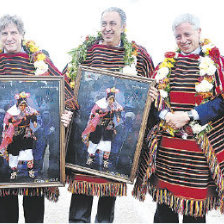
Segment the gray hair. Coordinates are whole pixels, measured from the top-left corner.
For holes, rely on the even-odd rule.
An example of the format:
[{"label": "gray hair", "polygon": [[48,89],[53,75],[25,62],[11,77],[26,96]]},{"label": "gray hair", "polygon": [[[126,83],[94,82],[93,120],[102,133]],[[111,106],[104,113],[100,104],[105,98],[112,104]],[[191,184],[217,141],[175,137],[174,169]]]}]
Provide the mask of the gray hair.
[{"label": "gray hair", "polygon": [[199,18],[191,14],[187,13],[186,14],[178,15],[180,16],[176,17],[173,23],[172,28],[173,32],[175,32],[177,26],[181,25],[183,23],[187,23],[191,24],[194,28],[196,30],[200,29],[200,22]]},{"label": "gray hair", "polygon": [[24,35],[25,34],[24,25],[23,21],[17,16],[16,15],[12,16],[8,15],[4,15],[4,16],[0,18],[0,32],[4,29],[10,24],[15,24],[20,34]]},{"label": "gray hair", "polygon": [[120,15],[121,21],[121,25],[125,25],[126,23],[126,18],[127,20],[126,15],[126,13],[121,9],[117,7],[112,7],[108,8],[102,12],[101,17],[101,21],[102,19],[102,18],[104,14],[104,13],[109,12],[116,12]]}]

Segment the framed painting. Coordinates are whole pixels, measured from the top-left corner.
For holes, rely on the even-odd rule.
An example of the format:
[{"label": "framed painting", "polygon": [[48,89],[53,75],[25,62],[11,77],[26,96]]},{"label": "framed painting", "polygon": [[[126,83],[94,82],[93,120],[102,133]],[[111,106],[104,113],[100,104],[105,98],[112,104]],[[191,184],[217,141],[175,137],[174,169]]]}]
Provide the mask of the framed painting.
[{"label": "framed painting", "polygon": [[64,77],[28,76],[1,76],[0,79],[0,188],[33,187],[56,186],[63,186],[65,181],[64,136],[64,128],[60,121],[61,114],[64,109]]},{"label": "framed painting", "polygon": [[145,130],[151,103],[149,92],[150,87],[155,84],[152,79],[137,76],[125,75],[121,73],[92,68],[81,66],[79,69],[75,84],[75,88],[74,92],[79,104],[80,109],[73,119],[74,123],[67,136],[68,142],[66,152],[66,167],[75,171],[87,173],[129,183],[133,183],[137,168]]}]

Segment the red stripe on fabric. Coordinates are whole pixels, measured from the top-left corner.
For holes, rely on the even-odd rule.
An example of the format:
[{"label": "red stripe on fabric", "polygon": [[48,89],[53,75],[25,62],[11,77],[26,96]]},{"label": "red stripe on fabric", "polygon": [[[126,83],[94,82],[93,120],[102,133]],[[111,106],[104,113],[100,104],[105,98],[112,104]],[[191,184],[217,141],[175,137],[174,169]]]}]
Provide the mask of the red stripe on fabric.
[{"label": "red stripe on fabric", "polygon": [[174,103],[177,103],[186,104],[184,105],[189,104],[195,104],[195,93],[179,92],[172,92],[174,91],[170,92],[170,101]]},{"label": "red stripe on fabric", "polygon": [[205,188],[207,189],[201,188],[196,188],[171,184],[161,180],[159,180],[157,184],[157,187],[160,189],[166,189],[171,192],[172,192],[173,195],[180,197],[184,197],[192,199],[200,200],[207,199],[208,195],[213,195],[210,193],[212,190],[213,189]]},{"label": "red stripe on fabric", "polygon": [[106,49],[107,51],[107,49],[115,51],[121,51],[122,52],[124,48],[121,47],[121,48],[110,46],[105,45],[101,44],[95,44],[91,46],[92,47],[87,50],[91,51],[95,48],[96,48]]},{"label": "red stripe on fabric", "polygon": [[223,90],[224,86],[224,79],[222,69],[223,69],[220,62],[217,64],[219,65],[217,69],[218,69],[219,74],[219,78],[221,82],[222,88]]},{"label": "red stripe on fabric", "polygon": [[5,58],[3,57],[8,58],[20,57],[29,58],[29,55],[26,53],[21,52],[19,53],[15,53],[11,54],[7,53],[3,53],[0,55],[0,59],[2,57]]},{"label": "red stripe on fabric", "polygon": [[74,179],[77,181],[84,181],[92,183],[104,183],[113,182],[106,179],[100,178],[95,176],[91,176],[83,175],[76,174]]},{"label": "red stripe on fabric", "polygon": [[216,154],[219,164],[220,163],[224,161],[224,150],[222,150],[222,151]]},{"label": "red stripe on fabric", "polygon": [[202,152],[202,151],[199,146],[196,142],[196,141],[187,140],[175,138],[170,138],[163,136],[162,140],[161,141],[161,147],[168,148],[181,149],[194,152]]},{"label": "red stripe on fabric", "polygon": [[184,55],[180,53],[179,52],[178,57],[187,58],[195,59],[199,59],[200,55],[199,57],[199,54],[192,54]]}]

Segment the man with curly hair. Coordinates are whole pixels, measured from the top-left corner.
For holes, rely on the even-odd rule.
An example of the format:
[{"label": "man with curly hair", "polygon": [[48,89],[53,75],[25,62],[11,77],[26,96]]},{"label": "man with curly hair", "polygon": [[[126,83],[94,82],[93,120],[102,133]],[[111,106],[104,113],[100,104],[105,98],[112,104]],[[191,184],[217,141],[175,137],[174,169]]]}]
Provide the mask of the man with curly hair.
[{"label": "man with curly hair", "polygon": [[[40,75],[59,76],[63,75],[59,71],[53,64],[47,55],[42,51],[35,47],[32,41],[24,43],[23,39],[25,33],[23,21],[17,16],[6,15],[0,18],[0,41],[2,45],[2,49],[0,49],[0,76],[9,75]],[[58,188],[52,187],[42,187],[40,188],[0,188],[0,222],[7,223],[14,223],[18,222],[19,214],[18,199],[18,195],[23,195],[23,203],[25,222],[42,223],[44,220],[44,200],[45,196],[51,200],[57,201],[59,194]],[[73,100],[73,94],[67,82],[65,84],[66,88],[65,89],[66,107],[71,110],[75,109],[76,106]],[[37,52],[42,60],[37,63],[33,61]],[[11,148],[10,152],[16,150],[13,145],[10,145]],[[4,164],[2,161],[4,157],[0,157],[1,165]],[[4,165],[0,170],[6,172]]]}]

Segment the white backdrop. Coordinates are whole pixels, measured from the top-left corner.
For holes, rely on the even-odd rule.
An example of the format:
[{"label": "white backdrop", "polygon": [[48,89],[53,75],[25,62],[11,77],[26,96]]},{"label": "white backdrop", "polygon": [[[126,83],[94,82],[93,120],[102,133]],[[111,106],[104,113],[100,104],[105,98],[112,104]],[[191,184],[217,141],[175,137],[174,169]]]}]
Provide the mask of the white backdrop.
[{"label": "white backdrop", "polygon": [[22,18],[24,22],[26,33],[25,38],[34,40],[40,48],[46,49],[57,67],[62,70],[69,60],[68,51],[72,48],[77,47],[81,42],[81,38],[89,34],[94,34],[100,29],[100,16],[102,11],[107,8],[113,6],[122,8],[127,13],[127,34],[129,40],[134,40],[139,44],[145,47],[152,57],[155,65],[162,60],[164,51],[168,50],[172,50],[176,47],[173,36],[172,27],[171,29],[173,19],[180,14],[187,12],[197,15],[201,19],[202,33],[202,37],[210,38],[212,42],[219,47],[222,54],[224,54],[224,44],[223,40],[224,34],[222,13],[223,14],[222,0],[189,0],[185,1],[181,0],[37,0],[0,0],[0,16],[7,14],[16,14]]}]

